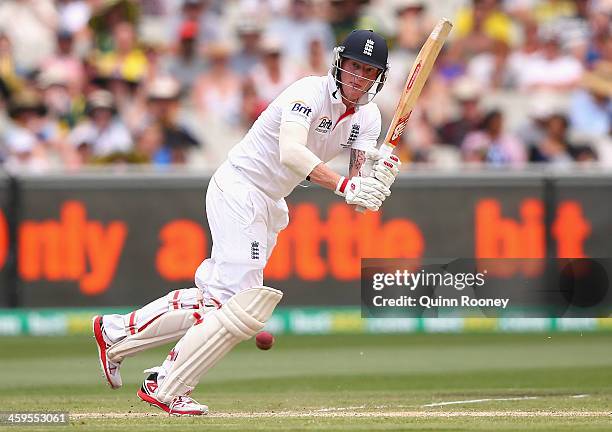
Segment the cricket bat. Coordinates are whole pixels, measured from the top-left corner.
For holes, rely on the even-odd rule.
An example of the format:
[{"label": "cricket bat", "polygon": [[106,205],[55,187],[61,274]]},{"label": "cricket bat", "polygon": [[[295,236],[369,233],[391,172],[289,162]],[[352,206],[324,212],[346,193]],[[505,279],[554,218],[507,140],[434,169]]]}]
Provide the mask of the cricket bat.
[{"label": "cricket bat", "polygon": [[[400,98],[391,123],[386,135],[383,143],[379,149],[381,156],[385,157],[390,155],[394,150],[399,141],[422,89],[433,67],[435,61],[452,27],[452,23],[447,19],[443,18],[436,25],[419,52],[412,67]],[[357,206],[356,210],[360,212],[365,212],[365,207]]]}]

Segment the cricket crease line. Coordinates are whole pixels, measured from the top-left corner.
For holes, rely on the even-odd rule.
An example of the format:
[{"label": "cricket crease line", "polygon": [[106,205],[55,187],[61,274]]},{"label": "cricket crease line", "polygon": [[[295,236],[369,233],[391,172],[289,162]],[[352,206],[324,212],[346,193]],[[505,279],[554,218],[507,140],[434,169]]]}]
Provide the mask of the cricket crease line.
[{"label": "cricket crease line", "polygon": [[539,397],[533,396],[523,396],[521,397],[499,398],[489,398],[466,400],[461,400],[433,403],[422,405],[422,407],[434,407],[451,405],[460,404],[467,404],[488,402],[495,401],[509,401],[530,400],[539,399]]},{"label": "cricket crease line", "polygon": [[[335,407],[323,408],[315,410],[317,412],[327,412],[342,411],[351,410],[364,409],[366,408],[365,404],[360,406],[342,407]],[[385,407],[380,407],[381,408],[387,408]],[[375,408],[379,408],[379,407],[375,407]]]},{"label": "cricket crease line", "polygon": [[[602,411],[552,411],[547,411],[417,411],[396,411],[386,412],[382,411],[371,412],[349,411],[322,412],[318,411],[240,412],[219,412],[201,416],[203,423],[208,418],[306,418],[310,417],[333,418],[355,417],[372,418],[436,418],[469,417],[584,417],[612,417],[612,412]],[[179,419],[163,413],[156,413],[136,412],[130,413],[122,412],[92,413],[70,413],[70,419],[107,419],[120,418],[124,419],[135,418],[165,418]]]}]

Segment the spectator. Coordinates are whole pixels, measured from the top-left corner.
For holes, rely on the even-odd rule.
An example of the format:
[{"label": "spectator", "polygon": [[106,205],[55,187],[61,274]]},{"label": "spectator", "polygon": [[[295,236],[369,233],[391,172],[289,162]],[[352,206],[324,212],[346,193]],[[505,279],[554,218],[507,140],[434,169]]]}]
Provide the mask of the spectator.
[{"label": "spectator", "polygon": [[133,0],[100,0],[95,7],[90,20],[89,25],[93,32],[93,36],[94,48],[101,53],[105,53],[115,49],[114,31],[115,27],[121,23],[130,23],[133,27],[138,22],[139,16],[139,11],[138,4]]},{"label": "spectator", "polygon": [[333,34],[336,41],[341,41],[345,39],[351,31],[357,28],[367,28],[367,26],[360,25],[360,19],[362,15],[363,3],[361,0],[330,0],[331,10],[329,19],[331,23]]},{"label": "spectator", "polygon": [[239,50],[232,56],[231,63],[232,70],[243,77],[249,74],[256,65],[261,61],[260,42],[261,42],[262,28],[257,21],[255,17],[243,17],[237,27],[237,31],[239,42]]},{"label": "spectator", "polygon": [[512,45],[511,34],[511,30],[512,24],[510,18],[500,9],[498,0],[472,0],[472,6],[460,9],[455,20],[456,31],[456,37],[462,39],[461,43],[464,51],[464,58],[468,58],[472,55],[488,50],[493,40],[498,40],[508,45]]},{"label": "spectator", "polygon": [[324,48],[323,43],[318,37],[310,41],[307,59],[307,62],[301,72],[302,76],[320,76],[325,75],[329,72],[331,61],[326,50]]},{"label": "spectator", "polygon": [[248,130],[267,106],[267,103],[259,97],[256,86],[251,79],[247,78],[243,80],[242,88],[241,109],[241,124],[244,130]]},{"label": "spectator", "polygon": [[4,84],[8,96],[13,91],[18,91],[24,84],[22,78],[20,77],[14,60],[12,44],[10,40],[6,34],[0,32],[0,79]]},{"label": "spectator", "polygon": [[454,98],[459,106],[459,114],[456,118],[442,125],[438,130],[439,141],[459,148],[467,134],[477,130],[483,119],[483,115],[479,107],[481,95],[481,89],[478,83],[467,77],[459,79],[454,85],[452,92]]},{"label": "spectator", "polygon": [[574,132],[582,136],[599,137],[603,137],[609,134],[612,130],[612,63],[600,62],[597,68],[592,72],[585,72],[581,82],[581,88],[572,94],[570,105],[569,114],[571,127]]},{"label": "spectator", "polygon": [[231,48],[226,44],[209,44],[208,51],[208,55],[210,67],[208,71],[199,77],[194,90],[195,104],[201,116],[212,116],[228,125],[234,125],[238,123],[240,115],[241,83],[240,77],[231,70],[229,66],[229,62],[231,55]]},{"label": "spectator", "polygon": [[188,161],[189,151],[200,145],[199,141],[178,121],[179,102],[181,90],[180,85],[174,78],[167,76],[158,76],[149,86],[147,90],[147,112],[141,124],[147,127],[157,124],[161,129],[163,138],[162,147],[155,155],[155,162],[159,164],[184,164]]},{"label": "spectator", "polygon": [[465,74],[466,70],[466,65],[464,60],[462,57],[462,52],[461,41],[457,41],[456,43],[443,47],[436,62],[436,68],[439,75],[442,79],[450,84]]},{"label": "spectator", "polygon": [[[432,29],[431,20],[426,13],[424,0],[401,0],[394,5],[396,21],[397,35],[395,48],[389,52],[389,64],[393,66],[389,69],[387,81],[383,91],[387,92],[389,88],[394,92],[401,92],[406,80],[406,75],[410,69],[424,41]],[[385,111],[390,114],[395,110],[396,98],[390,97],[385,100],[377,100],[377,104]]]},{"label": "spectator", "polygon": [[182,0],[182,6],[180,14],[175,16],[171,27],[173,36],[179,34],[183,23],[188,21],[197,23],[197,45],[203,47],[212,42],[220,42],[228,39],[224,26],[220,24],[221,18],[218,13],[214,12],[210,6],[211,0]]},{"label": "spectator", "polygon": [[[591,0],[574,0],[574,10],[573,14],[564,16],[562,15],[550,23],[550,26],[544,26],[545,30],[549,29],[559,36],[559,40],[562,46],[567,49],[572,48],[577,49],[576,54],[585,52],[589,38],[592,36],[589,22],[591,15]],[[584,55],[578,55],[575,57],[583,61]]]},{"label": "spectator", "polygon": [[143,79],[147,72],[148,64],[147,59],[143,51],[137,47],[136,40],[136,36],[133,25],[126,21],[114,25],[113,31],[113,49],[105,53],[101,53],[96,60],[96,65],[101,76],[108,77],[120,77],[131,82],[137,82]]},{"label": "spectator", "polygon": [[578,82],[582,74],[583,69],[580,62],[573,57],[565,54],[561,50],[559,40],[557,36],[553,34],[549,34],[542,37],[542,49],[537,53],[526,60],[519,72],[518,83],[521,90],[530,92],[535,91],[557,91],[566,92],[574,88]]},{"label": "spectator", "polygon": [[478,130],[469,133],[465,138],[462,144],[462,150],[464,161],[469,162],[473,162],[486,163],[492,166],[519,165],[525,162],[527,158],[523,144],[515,137],[503,131],[503,115],[501,111],[497,110],[492,110],[486,114]]},{"label": "spectator", "polygon": [[492,43],[491,50],[477,55],[468,61],[467,68],[467,73],[471,78],[480,83],[484,88],[493,89],[507,88],[510,84],[510,78],[507,67],[507,61],[509,54],[509,47],[503,42],[495,39]]},{"label": "spectator", "polygon": [[42,60],[53,53],[58,22],[58,16],[52,0],[5,0],[0,3],[0,31],[7,35],[11,41],[16,69],[21,71],[24,75],[35,71]]},{"label": "spectator", "polygon": [[394,10],[397,18],[397,45],[402,49],[417,53],[435,24],[427,13],[425,0],[401,0],[396,2]]},{"label": "spectator", "polygon": [[9,103],[8,110],[11,122],[4,138],[5,148],[0,158],[5,160],[5,167],[12,172],[41,172],[49,168],[50,164],[44,138],[45,117],[47,110],[38,94],[34,90],[27,88],[18,93],[14,94]]},{"label": "spectator", "polygon": [[609,12],[600,11],[592,15],[591,26],[592,34],[590,39],[590,43],[587,50],[585,60],[587,67],[591,68],[594,67],[597,62],[602,60],[612,62],[612,1],[609,6]]},{"label": "spectator", "polygon": [[87,27],[88,22],[91,17],[92,9],[87,0],[56,0],[59,19],[59,28],[64,30],[72,34],[83,32]]},{"label": "spectator", "polygon": [[297,71],[290,62],[285,63],[282,54],[282,50],[280,41],[273,39],[267,39],[262,42],[262,52],[263,58],[262,63],[253,68],[250,78],[254,83],[261,98],[268,104],[286,88],[291,83],[297,79],[299,75]]},{"label": "spectator", "polygon": [[205,69],[206,65],[202,57],[198,52],[197,43],[198,23],[194,21],[185,21],[180,28],[178,49],[176,53],[166,57],[164,60],[163,70],[169,75],[175,77],[186,92],[190,92],[197,78]]},{"label": "spectator", "polygon": [[81,93],[70,90],[70,78],[66,70],[57,67],[44,70],[39,74],[38,81],[38,85],[42,92],[43,100],[46,107],[48,109],[50,118],[54,121],[59,132],[62,136],[67,134],[81,119],[84,114],[83,103],[83,98]]},{"label": "spectator", "polygon": [[85,77],[85,73],[83,65],[80,59],[73,54],[73,34],[66,30],[62,30],[57,33],[56,42],[57,40],[55,53],[41,62],[40,68],[42,73],[48,72],[52,74],[56,71],[62,71],[68,84],[71,95],[75,97],[82,91],[83,81]]},{"label": "spectator", "polygon": [[116,114],[116,107],[112,93],[105,90],[96,90],[87,97],[87,118],[76,127],[69,136],[68,140],[76,151],[80,164],[86,164],[94,162],[96,158],[104,158],[116,153],[130,153],[133,145],[131,136],[126,126]]},{"label": "spectator", "polygon": [[541,48],[540,38],[538,32],[538,26],[536,22],[532,20],[527,20],[523,23],[522,30],[522,41],[521,45],[510,53],[508,58],[506,70],[509,87],[517,89],[519,85],[519,81],[524,67],[529,62],[540,52]]},{"label": "spectator", "polygon": [[525,145],[527,149],[537,148],[541,142],[545,139],[547,132],[547,127],[549,120],[554,114],[558,114],[563,111],[555,99],[554,94],[548,93],[539,93],[532,96],[528,104],[527,115],[527,119],[515,132],[517,136]]},{"label": "spectator", "polygon": [[270,39],[275,39],[281,42],[283,56],[290,61],[297,62],[302,62],[308,57],[309,43],[314,39],[322,40],[324,51],[331,51],[334,45],[334,38],[329,24],[314,17],[313,10],[313,0],[289,0],[289,10],[287,16],[281,16],[271,21],[266,32],[265,38]]},{"label": "spectator", "polygon": [[571,147],[567,136],[568,126],[568,120],[563,114],[553,114],[546,120],[544,131],[544,135],[541,140],[534,145],[529,147],[529,160],[532,162],[546,162],[553,165],[560,166],[566,166],[570,165],[573,159],[570,151]]},{"label": "spectator", "polygon": [[169,162],[167,152],[163,149],[164,139],[163,129],[159,123],[153,123],[148,125],[137,134],[136,139],[135,153],[137,156],[136,160],[138,160],[144,163],[149,163],[155,165],[164,165]]}]

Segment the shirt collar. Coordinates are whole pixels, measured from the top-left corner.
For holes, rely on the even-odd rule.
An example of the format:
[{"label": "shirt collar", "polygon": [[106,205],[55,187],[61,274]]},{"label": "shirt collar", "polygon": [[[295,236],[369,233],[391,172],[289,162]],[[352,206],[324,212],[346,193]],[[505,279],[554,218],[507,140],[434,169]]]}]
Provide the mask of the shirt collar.
[{"label": "shirt collar", "polygon": [[342,97],[341,99],[340,91],[337,86],[335,78],[332,76],[331,72],[327,74],[328,80],[328,86],[330,97],[332,104],[343,104]]}]

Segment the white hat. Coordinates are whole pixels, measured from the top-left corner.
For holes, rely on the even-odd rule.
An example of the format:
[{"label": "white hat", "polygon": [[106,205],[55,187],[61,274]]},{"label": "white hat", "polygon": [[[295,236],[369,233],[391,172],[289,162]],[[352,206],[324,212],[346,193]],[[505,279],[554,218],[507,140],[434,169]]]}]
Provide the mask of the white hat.
[{"label": "white hat", "polygon": [[452,93],[455,98],[461,101],[474,100],[479,99],[482,93],[482,89],[479,85],[477,81],[472,78],[465,76],[457,79],[454,84],[452,88]]},{"label": "white hat", "polygon": [[261,43],[260,48],[262,52],[267,53],[277,53],[282,51],[282,42],[278,38],[272,37],[266,37]]},{"label": "white hat", "polygon": [[425,9],[427,3],[423,0],[394,0],[392,6],[396,13],[400,13],[407,9]]},{"label": "white hat", "polygon": [[148,98],[153,99],[173,99],[178,98],[181,89],[180,84],[177,80],[170,76],[162,76],[157,77],[151,82],[147,91]]},{"label": "white hat", "polygon": [[37,141],[33,133],[21,128],[15,128],[6,133],[6,141],[7,147],[11,153],[27,153],[31,152],[36,145]]},{"label": "white hat", "polygon": [[38,84],[41,89],[46,89],[54,85],[65,86],[69,83],[69,79],[65,71],[61,67],[54,66],[43,71],[39,74],[37,81]]}]

